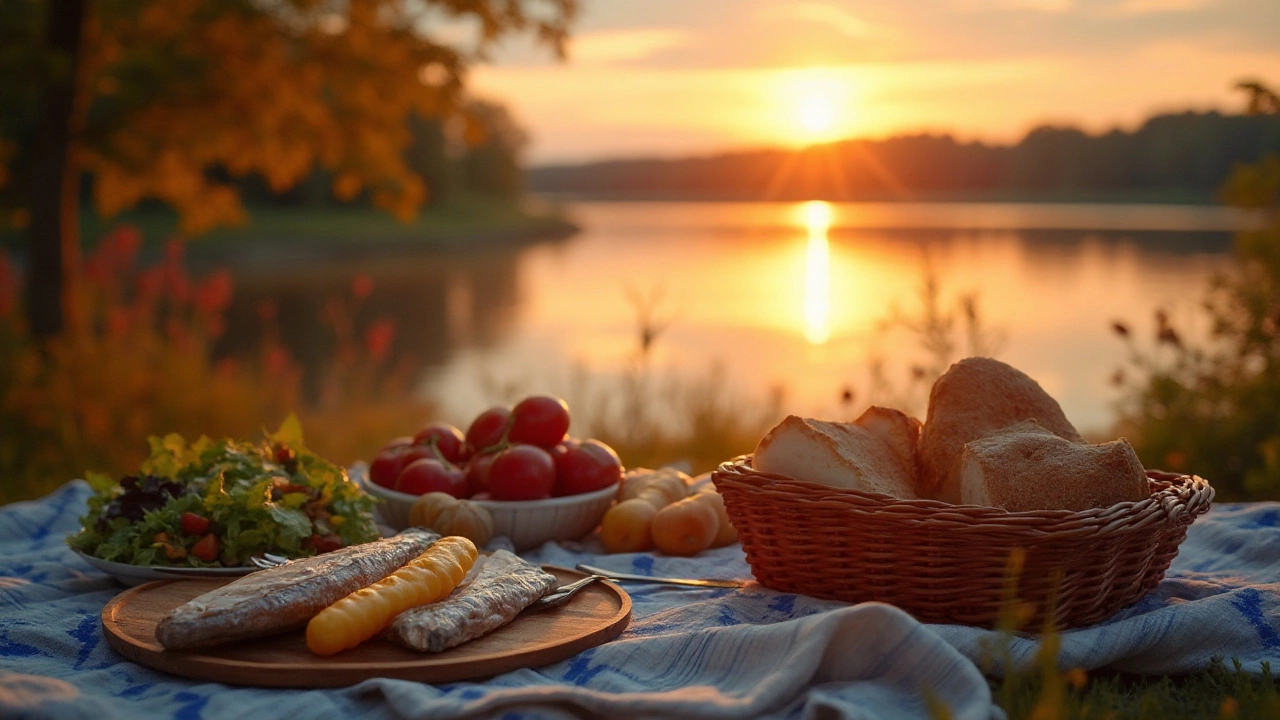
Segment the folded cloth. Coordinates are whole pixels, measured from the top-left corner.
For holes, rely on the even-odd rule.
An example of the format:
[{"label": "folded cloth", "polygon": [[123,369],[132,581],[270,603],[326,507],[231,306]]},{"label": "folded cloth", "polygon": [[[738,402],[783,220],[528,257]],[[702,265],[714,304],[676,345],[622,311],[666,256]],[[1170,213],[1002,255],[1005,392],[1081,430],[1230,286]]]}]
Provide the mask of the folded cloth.
[{"label": "folded cloth", "polygon": [[[1034,656],[1035,641],[960,626],[922,625],[895,608],[873,602],[854,606],[773,591],[752,582],[740,590],[687,588],[638,583],[624,584],[633,599],[633,622],[619,638],[553,665],[508,673],[486,681],[435,685],[380,678],[335,690],[267,690],[193,681],[153,671],[122,659],[105,641],[98,616],[104,604],[123,588],[70,553],[63,537],[77,528],[89,491],[85,483],[71,482],[41,500],[0,507],[0,717],[90,718],[162,716],[212,718],[295,713],[307,717],[518,717],[574,718],[586,715],[729,718],[746,717],[924,718],[943,705],[957,718],[1003,718],[978,667],[997,674],[1002,668],[985,664],[996,644],[1005,642],[1018,662]],[[1250,671],[1260,672],[1263,661],[1280,662],[1280,613],[1276,600],[1280,570],[1269,564],[1280,549],[1280,504],[1219,507],[1196,522],[1168,578],[1155,592],[1102,625],[1063,634],[1063,666],[1163,673],[1204,668],[1213,657],[1239,658]],[[694,558],[669,558],[645,553],[604,556],[596,539],[578,543],[550,543],[524,555],[531,561],[570,567],[582,562],[637,574],[750,578],[750,570],[738,545],[709,551]]]}]

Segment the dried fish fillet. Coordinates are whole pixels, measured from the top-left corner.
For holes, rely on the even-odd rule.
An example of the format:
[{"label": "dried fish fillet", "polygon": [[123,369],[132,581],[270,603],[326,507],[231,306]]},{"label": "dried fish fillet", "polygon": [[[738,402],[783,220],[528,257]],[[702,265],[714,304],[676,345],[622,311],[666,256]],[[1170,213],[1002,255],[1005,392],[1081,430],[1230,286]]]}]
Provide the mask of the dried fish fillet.
[{"label": "dried fish fillet", "polygon": [[474,580],[440,601],[411,609],[397,615],[386,635],[396,643],[418,651],[439,652],[479,637],[513,620],[522,610],[545,594],[556,582],[556,578],[507,551],[500,549],[487,559]]},{"label": "dried fish fillet", "polygon": [[159,622],[156,632],[157,639],[166,649],[182,649],[281,632],[303,626],[322,609],[351,593],[377,582],[419,555],[441,536],[428,531],[412,529],[399,535],[292,562],[282,566],[252,573],[193,599],[174,609]]}]

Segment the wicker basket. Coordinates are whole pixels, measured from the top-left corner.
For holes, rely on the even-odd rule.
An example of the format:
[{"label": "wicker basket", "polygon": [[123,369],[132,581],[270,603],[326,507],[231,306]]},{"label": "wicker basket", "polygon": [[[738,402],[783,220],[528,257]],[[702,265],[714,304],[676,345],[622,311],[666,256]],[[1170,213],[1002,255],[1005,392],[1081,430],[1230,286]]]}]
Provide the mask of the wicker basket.
[{"label": "wicker basket", "polygon": [[1017,577],[1017,599],[1035,607],[1032,627],[1038,627],[1051,597],[1057,628],[1077,627],[1100,621],[1137,600],[1161,581],[1194,519],[1209,509],[1214,490],[1200,477],[1148,471],[1152,492],[1148,499],[1080,512],[1062,511],[1010,512],[995,508],[955,505],[929,500],[904,500],[878,494],[832,488],[753,470],[748,456],[721,465],[712,475],[759,583],[774,589],[849,602],[880,601],[896,605],[925,622],[993,626],[1009,600],[1010,557],[1013,549],[1025,549],[1025,561]]}]

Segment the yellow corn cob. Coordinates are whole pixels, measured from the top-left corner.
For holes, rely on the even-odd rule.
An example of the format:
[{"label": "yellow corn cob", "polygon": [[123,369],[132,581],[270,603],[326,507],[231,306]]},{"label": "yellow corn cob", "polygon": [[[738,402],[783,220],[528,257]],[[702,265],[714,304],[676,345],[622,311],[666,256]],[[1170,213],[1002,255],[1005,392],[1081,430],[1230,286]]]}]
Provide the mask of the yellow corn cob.
[{"label": "yellow corn cob", "polygon": [[326,608],[310,620],[306,629],[306,645],[315,654],[325,656],[354,647],[386,628],[397,615],[407,609],[439,600],[451,593],[473,565],[477,554],[474,544],[465,537],[451,536],[440,539],[411,562],[377,583],[352,593]]}]

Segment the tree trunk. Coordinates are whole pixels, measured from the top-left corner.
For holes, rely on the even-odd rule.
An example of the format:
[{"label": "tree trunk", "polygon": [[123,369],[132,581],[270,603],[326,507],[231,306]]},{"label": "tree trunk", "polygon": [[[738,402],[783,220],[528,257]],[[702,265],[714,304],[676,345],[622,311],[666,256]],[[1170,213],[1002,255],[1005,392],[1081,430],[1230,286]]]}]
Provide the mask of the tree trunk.
[{"label": "tree trunk", "polygon": [[78,221],[79,169],[70,151],[73,138],[76,84],[81,57],[82,28],[88,0],[51,0],[47,8],[45,49],[59,58],[60,72],[48,82],[41,99],[37,127],[32,146],[33,166],[30,189],[29,266],[27,281],[27,306],[30,329],[36,338],[45,338],[62,333],[65,320],[65,298],[70,288],[68,276],[78,260],[79,250]]}]

